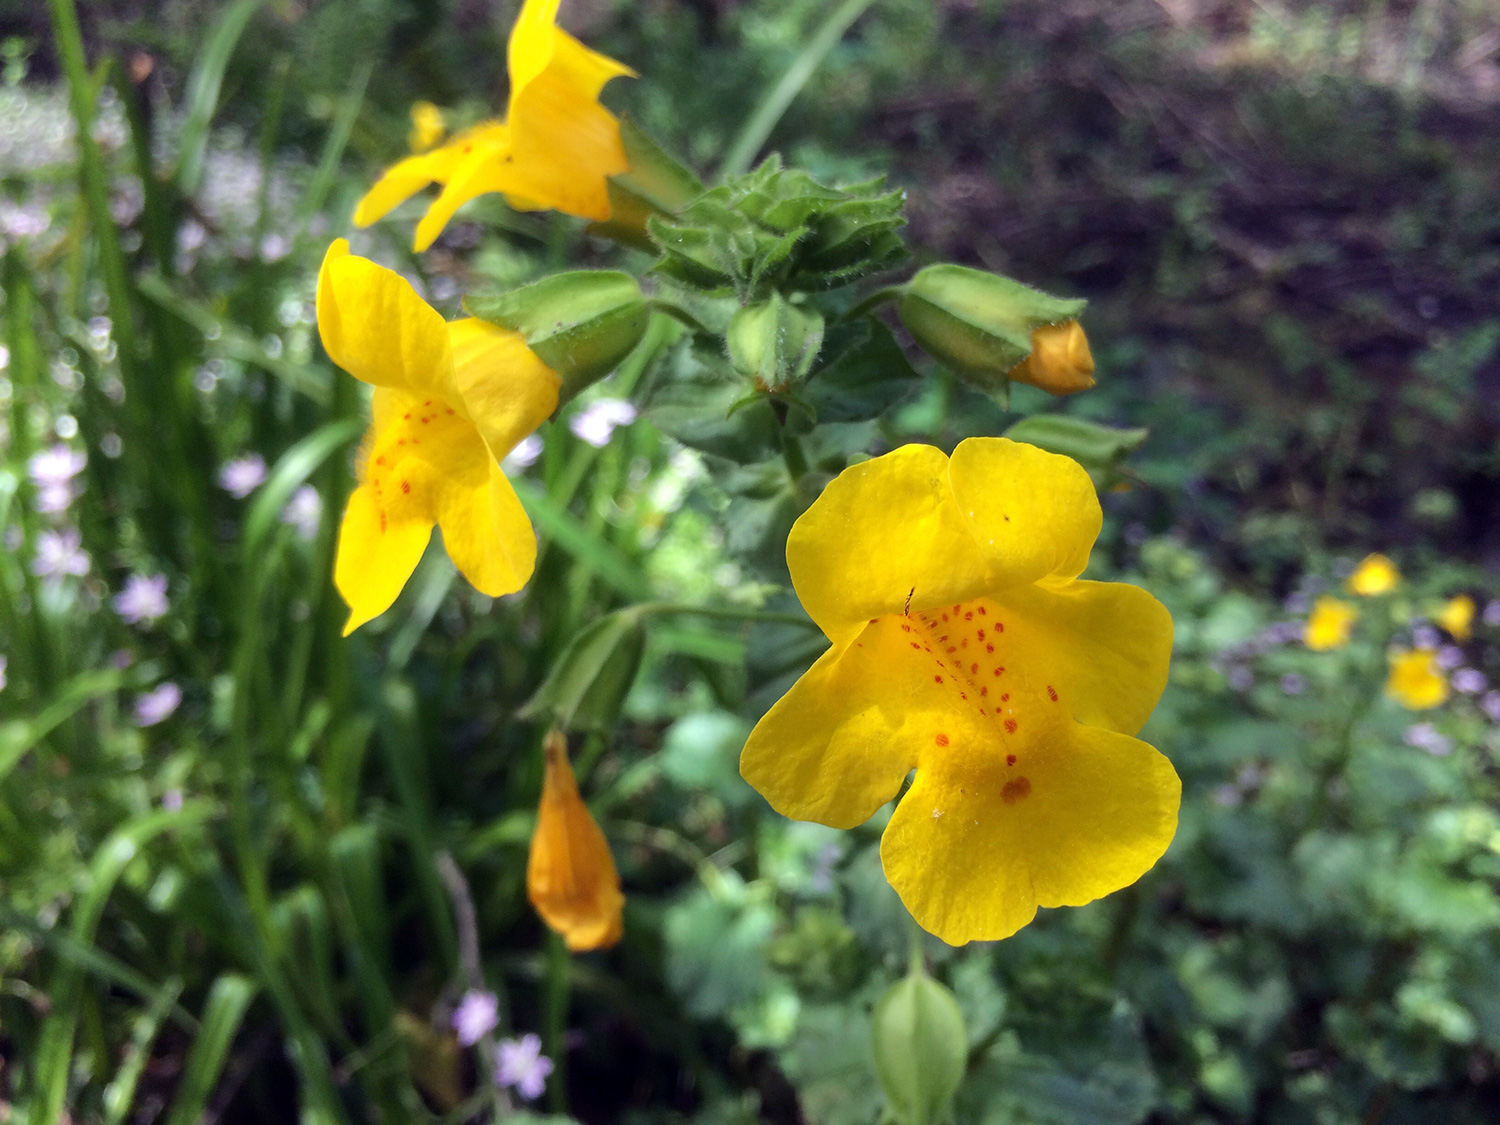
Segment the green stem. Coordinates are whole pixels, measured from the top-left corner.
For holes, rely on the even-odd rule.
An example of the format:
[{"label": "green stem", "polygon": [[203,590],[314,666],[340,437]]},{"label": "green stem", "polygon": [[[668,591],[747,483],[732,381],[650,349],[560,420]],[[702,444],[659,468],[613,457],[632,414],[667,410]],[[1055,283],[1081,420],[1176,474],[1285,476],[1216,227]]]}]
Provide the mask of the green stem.
[{"label": "green stem", "polygon": [[570,987],[571,954],[559,935],[549,931],[548,936],[544,1039],[546,1053],[553,1063],[553,1069],[548,1084],[548,1104],[554,1113],[567,1114],[565,1047],[563,1041],[565,1031]]},{"label": "green stem", "polygon": [[784,426],[781,432],[783,451],[783,458],[793,482],[799,485],[808,472],[808,465],[805,454],[798,439],[786,431]]},{"label": "green stem", "polygon": [[887,286],[878,290],[859,302],[847,311],[834,318],[834,323],[845,323],[869,313],[881,305],[900,298],[906,292],[903,286]]},{"label": "green stem", "polygon": [[843,0],[813,33],[803,48],[775,85],[768,90],[726,153],[719,170],[721,180],[746,171],[794,99],[854,22],[873,4],[874,0]]}]

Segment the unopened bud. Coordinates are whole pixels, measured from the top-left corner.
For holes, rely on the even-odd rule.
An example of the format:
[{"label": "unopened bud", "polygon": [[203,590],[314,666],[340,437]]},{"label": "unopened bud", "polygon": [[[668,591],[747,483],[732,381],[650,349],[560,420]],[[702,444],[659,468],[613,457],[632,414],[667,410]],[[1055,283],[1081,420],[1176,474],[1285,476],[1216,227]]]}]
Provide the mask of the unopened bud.
[{"label": "unopened bud", "polygon": [[824,332],[824,318],[813,308],[792,304],[775,292],[767,300],[739,309],[732,318],[725,336],[731,360],[737,370],[755,383],[759,389],[783,390],[804,378],[820,351]]},{"label": "unopened bud", "polygon": [[1013,370],[1033,353],[1035,330],[1074,319],[1081,313],[1087,302],[1055,298],[1002,276],[951,264],[941,264],[921,269],[904,288],[897,312],[917,343],[935,358],[984,390],[1003,391]]},{"label": "unopened bud", "polygon": [[1075,319],[1058,324],[1042,326],[1032,332],[1032,354],[1007,373],[1011,381],[1026,383],[1055,395],[1064,396],[1094,386],[1094,363],[1085,332]]},{"label": "unopened bud", "polygon": [[892,1115],[902,1125],[932,1125],[943,1120],[964,1076],[967,1063],[967,1035],[961,1011],[951,991],[917,969],[889,989],[876,1005],[873,1018],[873,1040],[876,1069]]},{"label": "unopened bud", "polygon": [[465,297],[464,307],[471,315],[520,333],[532,351],[561,378],[559,406],[610,372],[637,346],[645,331],[650,314],[635,278],[620,271],[584,271],[563,272],[506,293]]}]

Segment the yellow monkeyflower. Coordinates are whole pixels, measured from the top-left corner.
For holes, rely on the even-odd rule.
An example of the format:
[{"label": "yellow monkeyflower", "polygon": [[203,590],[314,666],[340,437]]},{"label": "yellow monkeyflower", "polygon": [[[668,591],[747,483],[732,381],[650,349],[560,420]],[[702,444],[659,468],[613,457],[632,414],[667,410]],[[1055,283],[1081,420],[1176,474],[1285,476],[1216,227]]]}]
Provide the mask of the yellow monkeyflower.
[{"label": "yellow monkeyflower", "polygon": [[1085,332],[1075,319],[1058,324],[1041,326],[1031,333],[1032,353],[1007,373],[1010,380],[1035,386],[1057,396],[1064,396],[1095,386],[1093,375],[1095,366]]},{"label": "yellow monkeyflower", "polygon": [[634,76],[635,71],[586,47],[554,24],[560,0],[526,0],[508,41],[508,60],[511,88],[505,121],[485,121],[453,137],[448,143],[393,165],[358,203],[352,221],[366,227],[430,183],[442,184],[442,190],[416,228],[414,250],[426,250],[462,204],[484,193],[503,192],[511,206],[525,210],[553,209],[602,222],[611,216],[606,178],[628,170],[617,119],[598,102],[603,85],[616,76]]},{"label": "yellow monkeyflower", "polygon": [[800,601],[832,646],[757,724],[742,751],[741,773],[775,808],[787,816],[843,828],[859,825],[899,792],[910,770],[916,774],[883,834],[881,853],[886,876],[920,925],[951,944],[1007,937],[1032,920],[1038,906],[1081,905],[1134,882],[1163,854],[1175,831],[1181,784],[1168,759],[1135,737],[1165,687],[1173,628],[1169,613],[1151,594],[1131,585],[1079,580],[1103,520],[1091,479],[1075,461],[999,437],[963,441],[950,458],[931,446],[910,445],[842,472],[793,527],[786,547],[790,574]]},{"label": "yellow monkeyflower", "polygon": [[527,516],[498,462],[556,409],[560,379],[527,348],[521,335],[471,318],[449,323],[394,272],[350,253],[347,240],[332,243],[320,269],[316,299],[317,321],[323,345],[336,364],[374,388],[372,423],[363,445],[358,487],[351,494],[340,530],[334,581],[351,610],[344,635],[388,609],[423,555],[434,524],[441,526],[445,548],[457,568],[478,590],[493,597],[518,590],[531,577],[537,545]]},{"label": "yellow monkeyflower", "polygon": [[1476,612],[1476,603],[1469,595],[1459,595],[1448,601],[1437,618],[1437,623],[1457,641],[1466,642],[1472,634],[1472,625]]},{"label": "yellow monkeyflower", "polygon": [[1359,612],[1354,605],[1336,598],[1325,596],[1318,599],[1313,608],[1304,633],[1304,642],[1308,648],[1318,651],[1338,649],[1348,643]]},{"label": "yellow monkeyflower", "polygon": [[1372,596],[1386,593],[1395,587],[1401,580],[1400,572],[1388,557],[1378,552],[1365,557],[1345,582],[1348,591],[1360,596]]},{"label": "yellow monkeyflower", "polygon": [[1430,649],[1392,650],[1389,656],[1390,667],[1384,693],[1408,710],[1425,710],[1441,705],[1449,696],[1449,685],[1438,666],[1435,653]]},{"label": "yellow monkeyflower", "polygon": [[446,127],[442,111],[433,103],[423,100],[413,103],[410,112],[412,129],[408,137],[408,143],[412,153],[421,153],[430,149],[442,139],[446,131]]},{"label": "yellow monkeyflower", "polygon": [[527,865],[528,898],[546,924],[562,936],[570,950],[581,951],[613,946],[622,936],[624,898],[608,843],[580,795],[568,757],[565,737],[556,729],[548,734],[545,744],[546,763],[543,789]]}]

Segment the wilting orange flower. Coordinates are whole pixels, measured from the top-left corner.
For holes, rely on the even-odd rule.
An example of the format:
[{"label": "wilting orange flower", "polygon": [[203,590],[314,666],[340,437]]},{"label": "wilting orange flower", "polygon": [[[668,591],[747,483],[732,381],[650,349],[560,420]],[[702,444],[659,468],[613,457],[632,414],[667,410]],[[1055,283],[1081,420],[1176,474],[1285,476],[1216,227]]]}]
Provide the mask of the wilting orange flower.
[{"label": "wilting orange flower", "polygon": [[426,250],[461,204],[485,193],[503,193],[511,206],[526,210],[552,209],[602,222],[611,216],[606,178],[626,171],[628,167],[617,119],[598,102],[602,87],[614,77],[635,75],[629,67],[589,49],[554,24],[560,0],[526,0],[507,44],[511,89],[505,121],[483,121],[438,147],[406,159],[389,168],[358,203],[353,220],[358,227],[369,226],[418,191],[434,182],[444,187],[415,230],[414,250]]},{"label": "wilting orange flower", "polygon": [[527,868],[528,898],[546,924],[563,937],[570,950],[583,951],[613,946],[622,936],[624,898],[608,843],[581,796],[568,758],[565,735],[555,730],[548,734],[545,744],[546,763],[544,782]]}]

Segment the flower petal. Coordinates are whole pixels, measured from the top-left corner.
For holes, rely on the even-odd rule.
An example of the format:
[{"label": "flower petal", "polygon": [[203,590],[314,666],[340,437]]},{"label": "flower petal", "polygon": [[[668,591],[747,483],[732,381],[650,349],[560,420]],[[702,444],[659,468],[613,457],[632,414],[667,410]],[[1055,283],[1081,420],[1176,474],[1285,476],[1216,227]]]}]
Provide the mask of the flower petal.
[{"label": "flower petal", "polygon": [[330,245],[320,270],[316,300],[318,328],[325,349],[336,364],[365,383],[404,390],[417,395],[436,395],[453,405],[457,398],[447,326],[441,315],[421,298],[403,277],[371,261],[349,253],[348,241],[339,238]]},{"label": "flower petal", "polygon": [[535,565],[537,543],[530,521],[515,492],[497,464],[490,462],[488,480],[478,485],[456,480],[438,491],[438,519],[447,553],[460,573],[480,592],[493,597],[517,591],[529,580]]},{"label": "flower petal", "polygon": [[1047,575],[1074,577],[1083,571],[1102,525],[1102,513],[1093,484],[1085,470],[1073,459],[1004,438],[971,438],[960,443],[952,455],[949,476],[957,507],[972,523],[972,536],[989,559],[998,588],[1035,581]]},{"label": "flower petal", "polygon": [[470,416],[496,461],[503,458],[524,438],[544,422],[557,407],[560,378],[531,351],[518,333],[472,318],[449,323],[448,327],[455,368],[455,382]]},{"label": "flower petal", "polygon": [[1165,688],[1172,645],[1172,620],[1166,608],[1146,590],[1128,584],[1085,581],[1063,581],[1015,588],[996,597],[1004,607],[1007,638],[1015,650],[1025,652],[1031,678],[1049,683],[1059,692],[1067,709],[1077,721],[1127,734],[1135,734],[1147,720]]},{"label": "flower petal", "polygon": [[395,519],[380,509],[373,486],[361,485],[351,493],[340,530],[335,562],[334,583],[352,611],[344,629],[344,636],[389,608],[399,594],[420,560],[430,537],[432,523],[413,516]]},{"label": "flower petal", "polygon": [[881,853],[885,874],[919,924],[950,944],[1008,937],[1031,920],[1038,906],[1081,905],[1134,882],[1163,855],[1175,831],[1181,784],[1169,761],[1147,744],[1124,735],[1061,720],[1024,742],[1012,742],[999,749],[1015,751],[1018,764],[1007,768],[1000,753],[955,754],[918,769],[915,782],[902,799],[882,839]]},{"label": "flower petal", "polygon": [[831,481],[810,508],[795,522],[787,542],[787,559],[794,587],[803,607],[837,647],[850,642],[869,619],[902,612],[909,597],[913,608],[967,601],[993,585],[989,569],[953,499],[948,480],[948,458],[935,447],[912,444],[850,468]]},{"label": "flower petal", "polygon": [[854,642],[827,651],[762,718],[750,734],[739,761],[742,775],[776,810],[789,817],[845,828],[860,824],[894,796],[926,747],[941,735],[945,742],[981,719],[967,708],[957,712],[950,687],[934,680],[934,656],[909,648],[920,634],[902,628],[907,622],[898,617],[870,623]]}]

